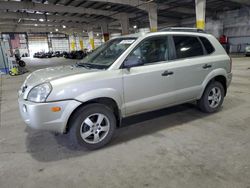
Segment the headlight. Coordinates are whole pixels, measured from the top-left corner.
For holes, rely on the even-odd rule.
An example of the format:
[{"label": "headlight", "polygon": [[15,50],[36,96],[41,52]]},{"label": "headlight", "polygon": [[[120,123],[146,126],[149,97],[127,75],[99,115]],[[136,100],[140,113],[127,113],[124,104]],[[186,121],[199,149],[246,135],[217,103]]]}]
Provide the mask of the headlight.
[{"label": "headlight", "polygon": [[30,90],[29,95],[28,93],[28,98],[26,98],[30,101],[35,102],[45,102],[52,89],[52,88],[51,84],[47,83],[43,83],[43,84],[36,86]]}]

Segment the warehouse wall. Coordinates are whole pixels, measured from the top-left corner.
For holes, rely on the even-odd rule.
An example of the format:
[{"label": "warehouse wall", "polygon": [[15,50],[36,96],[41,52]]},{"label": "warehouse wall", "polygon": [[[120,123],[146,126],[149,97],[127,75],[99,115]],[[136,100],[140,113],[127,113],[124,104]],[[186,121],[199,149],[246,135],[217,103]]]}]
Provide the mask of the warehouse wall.
[{"label": "warehouse wall", "polygon": [[7,42],[9,46],[9,56],[13,55],[16,48],[18,48],[20,52],[21,55],[30,53],[29,52],[28,49],[27,38],[26,34],[22,33],[18,34],[19,33],[4,33],[6,34],[2,34],[2,37],[3,41]]},{"label": "warehouse wall", "polygon": [[218,18],[223,21],[224,27],[224,32],[228,37],[245,36],[250,36],[250,8],[246,7],[243,8],[238,10],[230,11],[228,11],[224,13],[219,15]]},{"label": "warehouse wall", "polygon": [[[212,34],[217,38],[224,34],[228,37],[228,39],[230,46],[230,52],[235,53],[239,53],[239,52],[243,53],[247,44],[250,44],[250,8],[246,7],[245,7],[238,10],[228,11],[218,14],[216,18],[206,17],[206,30],[207,32]],[[184,19],[181,22],[181,26],[184,27],[196,27],[195,22],[195,16],[194,18]]]},{"label": "warehouse wall", "polygon": [[219,19],[223,21],[223,31],[226,36],[228,36],[230,47],[230,52],[235,53],[244,52],[247,44],[250,44],[250,8],[246,7],[245,7],[238,10],[228,11],[218,16]]}]

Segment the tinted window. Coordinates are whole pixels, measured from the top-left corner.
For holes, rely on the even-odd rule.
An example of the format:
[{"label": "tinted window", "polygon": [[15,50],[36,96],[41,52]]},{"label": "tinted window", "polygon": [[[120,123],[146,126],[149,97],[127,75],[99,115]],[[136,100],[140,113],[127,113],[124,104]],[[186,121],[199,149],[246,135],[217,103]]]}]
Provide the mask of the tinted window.
[{"label": "tinted window", "polygon": [[207,54],[212,54],[210,53],[214,52],[214,48],[208,39],[204,37],[200,37],[200,39],[202,42],[207,52]]},{"label": "tinted window", "polygon": [[185,58],[197,56],[200,56],[204,54],[202,45],[198,39],[197,37],[187,36],[173,36],[175,46],[176,50],[176,54],[177,58]]},{"label": "tinted window", "polygon": [[127,57],[129,58],[140,59],[143,63],[144,64],[149,64],[151,63],[163,61],[167,61],[169,58],[168,38],[169,37],[155,37],[157,38],[153,38],[147,39],[141,42],[137,48]]}]

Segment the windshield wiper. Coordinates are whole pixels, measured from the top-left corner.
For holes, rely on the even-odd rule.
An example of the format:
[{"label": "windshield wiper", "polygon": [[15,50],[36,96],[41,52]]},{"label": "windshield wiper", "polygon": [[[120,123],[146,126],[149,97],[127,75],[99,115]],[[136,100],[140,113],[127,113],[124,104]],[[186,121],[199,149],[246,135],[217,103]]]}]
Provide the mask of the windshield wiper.
[{"label": "windshield wiper", "polygon": [[92,65],[85,63],[78,63],[77,61],[76,65],[82,67],[89,69],[90,69],[94,68],[90,66]]}]

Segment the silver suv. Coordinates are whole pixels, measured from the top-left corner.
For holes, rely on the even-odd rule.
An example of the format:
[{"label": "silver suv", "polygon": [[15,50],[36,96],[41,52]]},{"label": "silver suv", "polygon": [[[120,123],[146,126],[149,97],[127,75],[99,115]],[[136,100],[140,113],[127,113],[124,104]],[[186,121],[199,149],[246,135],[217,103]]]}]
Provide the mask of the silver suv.
[{"label": "silver suv", "polygon": [[113,39],[105,43],[80,62],[73,66],[63,66],[38,70],[29,75],[19,91],[19,107],[23,119],[31,128],[54,131],[68,134],[72,142],[91,149],[96,149],[102,147],[110,141],[116,129],[121,124],[121,120],[126,117],[191,101],[197,101],[198,106],[202,111],[210,113],[218,111],[222,104],[232,77],[231,69],[232,63],[230,58],[217,40],[211,35],[202,32],[178,31],[163,31],[153,33],[129,35]]}]

